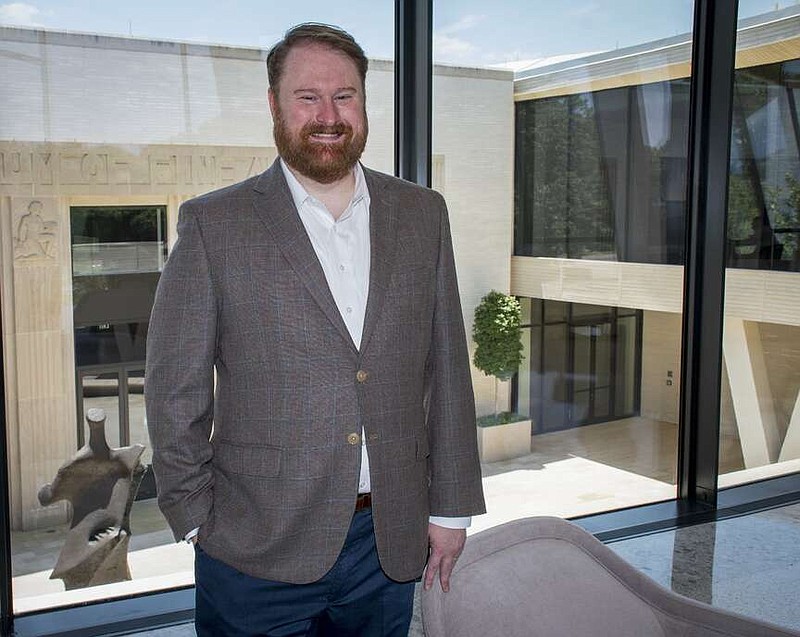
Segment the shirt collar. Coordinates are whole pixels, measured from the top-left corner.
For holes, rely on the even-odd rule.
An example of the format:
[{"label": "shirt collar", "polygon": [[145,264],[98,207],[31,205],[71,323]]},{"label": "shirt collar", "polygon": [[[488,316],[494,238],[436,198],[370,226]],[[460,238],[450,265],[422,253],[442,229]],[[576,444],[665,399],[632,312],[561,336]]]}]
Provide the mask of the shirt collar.
[{"label": "shirt collar", "polygon": [[[310,199],[316,201],[314,197],[308,193],[289,168],[283,159],[280,157],[280,165],[288,185],[295,206],[299,212],[304,203]],[[352,199],[350,205],[352,206],[364,198],[369,206],[369,196],[363,169],[359,161],[356,163],[353,169],[355,178],[355,185]]]}]

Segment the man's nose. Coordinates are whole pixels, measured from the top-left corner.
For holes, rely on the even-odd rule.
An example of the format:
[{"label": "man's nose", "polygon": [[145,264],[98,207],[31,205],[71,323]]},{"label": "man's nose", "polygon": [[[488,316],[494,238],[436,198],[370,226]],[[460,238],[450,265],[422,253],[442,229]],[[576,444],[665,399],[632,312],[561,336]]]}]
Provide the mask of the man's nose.
[{"label": "man's nose", "polygon": [[317,111],[316,118],[318,122],[328,125],[332,125],[339,121],[338,107],[332,98],[325,98],[319,101],[319,107]]}]

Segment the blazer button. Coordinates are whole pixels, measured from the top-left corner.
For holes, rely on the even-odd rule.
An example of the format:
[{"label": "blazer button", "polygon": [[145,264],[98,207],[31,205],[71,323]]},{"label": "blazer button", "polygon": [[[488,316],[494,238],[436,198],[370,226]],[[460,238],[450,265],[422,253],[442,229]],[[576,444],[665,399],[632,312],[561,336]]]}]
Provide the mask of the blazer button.
[{"label": "blazer button", "polygon": [[368,377],[368,373],[364,370],[358,370],[356,374],[356,378],[359,383],[364,383],[367,379]]},{"label": "blazer button", "polygon": [[347,436],[347,442],[351,445],[356,445],[360,443],[360,435],[357,433],[349,433]]}]

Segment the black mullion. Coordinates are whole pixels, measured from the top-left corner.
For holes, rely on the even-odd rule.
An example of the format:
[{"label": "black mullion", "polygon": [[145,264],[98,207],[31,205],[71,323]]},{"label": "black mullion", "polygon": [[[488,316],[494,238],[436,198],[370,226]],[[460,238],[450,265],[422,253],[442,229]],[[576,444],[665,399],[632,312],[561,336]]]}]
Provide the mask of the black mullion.
[{"label": "black mullion", "polygon": [[596,419],[596,400],[598,383],[597,370],[597,328],[599,324],[593,323],[588,327],[590,328],[589,345],[589,373],[588,416],[590,420]]},{"label": "black mullion", "polygon": [[[515,117],[515,126],[514,177],[514,231],[514,242],[513,255],[526,255],[525,239],[528,235],[526,219],[527,215],[527,172],[525,166],[525,138],[527,127],[528,114],[524,112],[523,106],[518,103],[514,107]],[[532,231],[530,235],[532,244]]]},{"label": "black mullion", "polygon": [[[78,368],[75,375],[76,381],[76,405],[77,427],[77,447],[78,449],[82,448],[85,443],[84,420],[84,408],[83,385],[83,374],[82,369]],[[73,331],[73,340],[74,338],[74,329]]]},{"label": "black mullion", "polygon": [[431,183],[432,145],[432,21],[433,9],[432,0],[396,0],[395,12],[395,174],[400,178],[430,187]]},{"label": "black mullion", "polygon": [[643,334],[644,312],[638,309],[635,314],[636,318],[635,354],[634,373],[634,412],[636,416],[641,415],[641,401],[642,371],[643,365],[642,361],[643,339]]},{"label": "black mullion", "polygon": [[118,385],[119,445],[121,447],[127,447],[130,443],[129,400],[128,373],[128,366],[122,365],[118,372]]},{"label": "black mullion", "polygon": [[795,137],[796,148],[798,151],[798,155],[800,155],[800,119],[798,115],[798,107],[793,87],[787,84],[785,87],[787,95],[787,100],[790,117]]},{"label": "black mullion", "polygon": [[575,99],[574,95],[566,98],[567,115],[566,174],[566,180],[565,225],[564,229],[565,237],[565,254],[566,258],[573,258],[571,240],[572,208],[571,186],[572,178],[572,162],[574,134],[574,119],[573,112]]},{"label": "black mullion", "polygon": [[617,392],[618,384],[622,384],[617,375],[619,350],[618,335],[619,307],[612,307],[611,314],[611,320],[609,340],[610,346],[610,362],[609,377],[610,381],[609,392],[609,415],[614,418],[618,417],[617,410]]},{"label": "black mullion", "polygon": [[538,367],[536,375],[536,381],[538,384],[536,414],[537,419],[534,423],[534,430],[538,427],[541,432],[544,433],[544,402],[542,398],[544,394],[544,376],[543,371],[545,367],[545,306],[549,301],[542,299],[539,304],[539,349],[538,347],[539,356]]},{"label": "black mullion", "polygon": [[696,0],[694,16],[687,184],[687,219],[682,350],[678,476],[679,498],[691,506],[698,504],[715,507],[717,499],[718,460],[725,261],[726,217],[738,0]]},{"label": "black mullion", "polygon": [[573,329],[573,303],[567,303],[567,314],[565,327],[567,336],[567,342],[565,367],[567,375],[566,390],[566,421],[568,426],[572,426],[574,422],[575,380],[575,335]]},{"label": "black mullion", "polygon": [[634,108],[634,89],[629,87],[624,89],[626,93],[627,116],[625,120],[625,128],[626,138],[624,146],[625,152],[625,178],[624,201],[623,206],[625,223],[624,252],[620,260],[624,262],[635,262],[637,259],[635,237],[631,234],[635,231],[636,225],[631,220],[634,213],[631,204],[634,198],[633,188],[634,184],[633,173],[633,158],[634,154],[633,143],[634,138],[633,127],[633,115],[635,111],[639,117],[638,110]]},{"label": "black mullion", "polygon": [[[8,435],[5,406],[6,400],[4,373],[4,365],[0,364],[0,433],[2,440],[0,447],[0,635],[12,635],[13,621],[12,566],[10,535],[11,530],[8,461]],[[0,314],[0,352],[5,351],[3,340],[2,317]]]}]

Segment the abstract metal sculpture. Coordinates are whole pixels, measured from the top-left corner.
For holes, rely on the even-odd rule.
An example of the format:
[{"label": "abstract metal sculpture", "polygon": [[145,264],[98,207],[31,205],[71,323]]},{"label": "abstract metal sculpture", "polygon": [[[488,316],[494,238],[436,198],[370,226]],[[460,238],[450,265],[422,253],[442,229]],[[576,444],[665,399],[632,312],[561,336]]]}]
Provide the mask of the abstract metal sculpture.
[{"label": "abstract metal sculpture", "polygon": [[127,556],[130,534],[130,511],[140,482],[145,470],[140,461],[145,446],[137,444],[121,448],[110,448],[105,437],[105,411],[95,408],[88,411],[86,417],[90,432],[89,442],[59,469],[53,482],[41,488],[37,497],[44,507],[60,500],[68,500],[72,506],[71,526],[50,579],[62,579],[67,590],[127,580],[131,579]]}]

